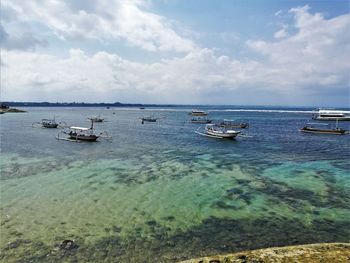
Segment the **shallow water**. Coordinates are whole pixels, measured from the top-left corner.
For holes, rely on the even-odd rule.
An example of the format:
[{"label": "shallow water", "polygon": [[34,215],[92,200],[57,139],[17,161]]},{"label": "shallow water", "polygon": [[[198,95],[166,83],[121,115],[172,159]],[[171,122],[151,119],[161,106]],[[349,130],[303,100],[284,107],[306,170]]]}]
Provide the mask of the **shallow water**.
[{"label": "shallow water", "polygon": [[[193,132],[201,125],[189,123],[187,112],[191,109],[173,108],[143,110],[123,108],[112,109],[94,108],[28,108],[28,114],[1,114],[1,156],[0,160],[1,176],[1,260],[9,262],[170,262],[204,255],[230,252],[261,247],[336,241],[348,243],[350,234],[350,183],[349,179],[350,155],[350,136],[339,136],[303,134],[297,131],[310,117],[310,109],[246,108],[211,107],[209,117],[216,119],[240,119],[250,123],[250,128],[245,130],[246,136],[231,141],[203,137]],[[32,123],[55,115],[57,119],[76,126],[89,126],[86,118],[100,113],[108,121],[95,125],[97,129],[106,130],[113,136],[113,142],[103,141],[96,143],[76,143],[56,140],[57,129],[31,128]],[[153,114],[161,119],[157,123],[141,124],[139,118]],[[59,244],[66,239],[74,239],[76,245],[69,249],[60,249]],[[346,129],[350,123],[341,123]]]}]

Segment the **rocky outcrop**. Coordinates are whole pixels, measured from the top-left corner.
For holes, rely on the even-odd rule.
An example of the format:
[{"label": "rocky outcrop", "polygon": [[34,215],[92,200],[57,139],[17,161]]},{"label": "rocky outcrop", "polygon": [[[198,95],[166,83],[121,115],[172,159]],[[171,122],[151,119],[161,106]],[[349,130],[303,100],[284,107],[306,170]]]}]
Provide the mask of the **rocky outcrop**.
[{"label": "rocky outcrop", "polygon": [[301,245],[297,246],[279,247],[254,250],[241,252],[233,254],[222,255],[200,258],[180,262],[182,263],[278,263],[297,262],[318,263],[322,262],[333,263],[341,263],[350,262],[350,243],[319,243],[321,244]]},{"label": "rocky outcrop", "polygon": [[5,113],[17,113],[26,112],[26,111],[15,108],[9,108],[5,109],[0,109],[0,114]]}]

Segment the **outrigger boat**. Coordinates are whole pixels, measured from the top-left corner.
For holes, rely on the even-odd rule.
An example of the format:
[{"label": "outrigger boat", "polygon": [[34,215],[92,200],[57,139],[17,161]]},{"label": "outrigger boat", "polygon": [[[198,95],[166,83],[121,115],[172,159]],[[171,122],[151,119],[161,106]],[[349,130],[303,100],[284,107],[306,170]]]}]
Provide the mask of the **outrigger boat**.
[{"label": "outrigger boat", "polygon": [[[56,122],[55,118],[51,119],[42,119],[41,122],[34,122],[32,125],[32,127],[36,127],[49,128],[58,128],[59,126],[64,127],[66,126],[66,123],[62,122],[58,123]],[[63,124],[65,125],[62,125]]]},{"label": "outrigger boat", "polygon": [[142,117],[141,119],[141,123],[144,124],[144,122],[155,122],[159,119],[151,116],[149,117]]},{"label": "outrigger boat", "polygon": [[103,122],[104,120],[105,119],[100,117],[102,116],[99,115],[97,116],[93,116],[89,118],[88,119],[94,122]]},{"label": "outrigger boat", "polygon": [[314,120],[318,120],[335,121],[333,120],[340,121],[350,121],[350,111],[335,110],[319,109],[317,113],[312,117]]},{"label": "outrigger boat", "polygon": [[207,112],[200,110],[192,110],[189,114],[189,115],[196,116],[207,116],[208,114]]},{"label": "outrigger boat", "polygon": [[196,117],[198,118],[192,118],[191,121],[193,123],[207,124],[212,122],[212,120],[208,119],[204,117],[205,118],[201,117]]},{"label": "outrigger boat", "polygon": [[196,133],[205,136],[215,138],[228,138],[232,139],[234,138],[241,133],[241,131],[231,130],[221,127],[215,124],[207,124],[205,127],[205,131],[206,132],[202,133],[197,130]]},{"label": "outrigger boat", "polygon": [[328,134],[339,135],[343,135],[348,134],[348,131],[344,129],[340,128],[339,129],[337,124],[335,129],[327,128],[323,129],[320,127],[316,127],[319,126],[329,126],[329,124],[317,123],[308,123],[302,128],[298,130],[302,132],[321,134]]},{"label": "outrigger boat", "polygon": [[249,126],[249,124],[247,123],[241,122],[243,123],[238,123],[232,120],[227,120],[225,119],[219,123],[218,122],[218,126],[229,129],[236,128],[248,128]]},{"label": "outrigger boat", "polygon": [[[111,138],[106,132],[102,132],[98,134],[97,135],[94,131],[93,125],[94,121],[91,120],[91,127],[89,128],[72,126],[58,134],[56,138],[57,139],[62,140],[73,141],[77,142],[80,141],[93,142],[97,141],[98,138]],[[67,136],[63,137],[60,137],[61,133],[65,134]],[[105,136],[102,135],[106,134],[105,135]]]}]

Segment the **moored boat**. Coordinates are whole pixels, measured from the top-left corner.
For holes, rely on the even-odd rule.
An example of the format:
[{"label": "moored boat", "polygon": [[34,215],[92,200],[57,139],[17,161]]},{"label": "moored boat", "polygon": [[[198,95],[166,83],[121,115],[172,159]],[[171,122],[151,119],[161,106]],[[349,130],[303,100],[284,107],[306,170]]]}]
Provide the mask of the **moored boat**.
[{"label": "moored boat", "polygon": [[88,119],[94,122],[103,122],[104,121],[104,117],[103,119],[100,115],[96,116],[93,116],[89,118]]},{"label": "moored boat", "polygon": [[317,113],[315,115],[314,113],[313,119],[318,120],[333,121],[337,120],[338,121],[350,121],[350,111],[336,110],[319,109]]},{"label": "moored boat", "polygon": [[52,119],[42,119],[41,122],[34,122],[32,125],[32,127],[39,128],[61,128],[66,126],[66,123],[64,122],[57,123],[54,116],[54,118]]},{"label": "moored boat", "polygon": [[241,133],[240,131],[232,130],[221,127],[215,124],[208,124],[205,126],[205,130],[204,133],[202,133],[198,131],[196,131],[196,133],[202,135],[215,138],[227,138],[232,139],[236,137],[237,135]]},{"label": "moored boat", "polygon": [[202,110],[192,110],[189,114],[189,115],[196,116],[207,116],[208,114],[208,113]]},{"label": "moored boat", "polygon": [[[72,126],[65,130],[59,133],[56,137],[56,139],[63,140],[72,141],[79,142],[77,141],[95,142],[99,138],[111,139],[111,138],[106,132],[102,132],[98,134],[95,132],[93,127],[94,121],[91,120],[91,126],[90,128],[82,127]],[[60,134],[64,134],[65,136],[64,137],[60,136]]]},{"label": "moored boat", "polygon": [[[319,123],[308,123],[302,128],[298,130],[302,132],[321,134],[326,134],[339,135],[343,135],[348,134],[348,131],[344,129],[340,128],[337,127],[333,129],[329,127],[329,124],[323,124],[323,125]],[[324,128],[320,127],[322,126],[326,128]]]},{"label": "moored boat", "polygon": [[191,121],[193,123],[207,124],[212,122],[213,121],[204,117],[198,117],[196,118],[192,118]]},{"label": "moored boat", "polygon": [[144,124],[146,122],[157,122],[158,118],[151,116],[147,117],[143,117],[139,119],[141,119],[141,123]]},{"label": "moored boat", "polygon": [[94,134],[91,128],[77,127],[73,126],[69,128],[70,130],[67,134],[69,139],[74,140],[88,141],[92,142],[96,141],[99,137],[98,135]]},{"label": "moored boat", "polygon": [[244,122],[237,122],[233,120],[228,120],[224,119],[224,120],[218,123],[218,126],[223,127],[228,129],[235,128],[242,128],[242,129],[250,127],[249,126],[249,124]]}]

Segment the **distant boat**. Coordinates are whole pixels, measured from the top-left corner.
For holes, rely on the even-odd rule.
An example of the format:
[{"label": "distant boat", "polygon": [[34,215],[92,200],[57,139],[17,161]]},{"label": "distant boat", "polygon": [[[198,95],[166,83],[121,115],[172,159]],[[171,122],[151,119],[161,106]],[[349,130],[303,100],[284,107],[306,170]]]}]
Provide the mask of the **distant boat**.
[{"label": "distant boat", "polygon": [[155,122],[159,119],[151,116],[149,117],[142,117],[141,119],[141,123],[144,124],[144,122]]},{"label": "distant boat", "polygon": [[66,123],[64,122],[57,123],[55,119],[56,118],[51,119],[42,119],[41,122],[35,122],[31,125],[36,128],[40,127],[45,128],[58,128],[58,126],[62,127],[66,126]]},{"label": "distant boat", "polygon": [[197,130],[196,133],[202,135],[215,138],[228,138],[232,139],[236,137],[239,133],[240,135],[240,131],[230,130],[219,126],[215,124],[208,124],[205,126],[205,130],[204,133],[202,133]]},{"label": "distant boat", "polygon": [[94,122],[103,122],[104,120],[105,119],[100,117],[102,116],[99,115],[97,116],[93,116],[89,118],[88,119]]},{"label": "distant boat", "polygon": [[207,124],[212,122],[213,121],[204,117],[198,117],[196,118],[192,118],[191,121],[193,123]]},{"label": "distant boat", "polygon": [[141,107],[138,109],[145,109],[145,107]]},{"label": "distant boat", "polygon": [[192,110],[189,114],[189,115],[196,116],[207,116],[208,114],[207,112],[200,110]]},{"label": "distant boat", "polygon": [[334,120],[343,121],[350,121],[350,111],[335,110],[319,109],[318,110],[318,111],[315,115],[314,113],[313,119],[317,120],[336,121]]},{"label": "distant boat", "polygon": [[233,128],[248,128],[250,124],[242,122],[240,123],[237,122],[232,120],[227,120],[225,119],[219,123],[218,122],[218,126],[223,127],[228,129]]},{"label": "distant boat", "polygon": [[[302,128],[298,130],[302,132],[321,134],[327,134],[340,135],[344,135],[348,133],[348,131],[344,129],[338,128],[338,126],[334,129],[329,128],[329,127],[329,124],[315,123],[308,123]],[[321,128],[323,127],[325,127],[325,128]],[[327,127],[324,126],[328,126],[328,127]]]}]

